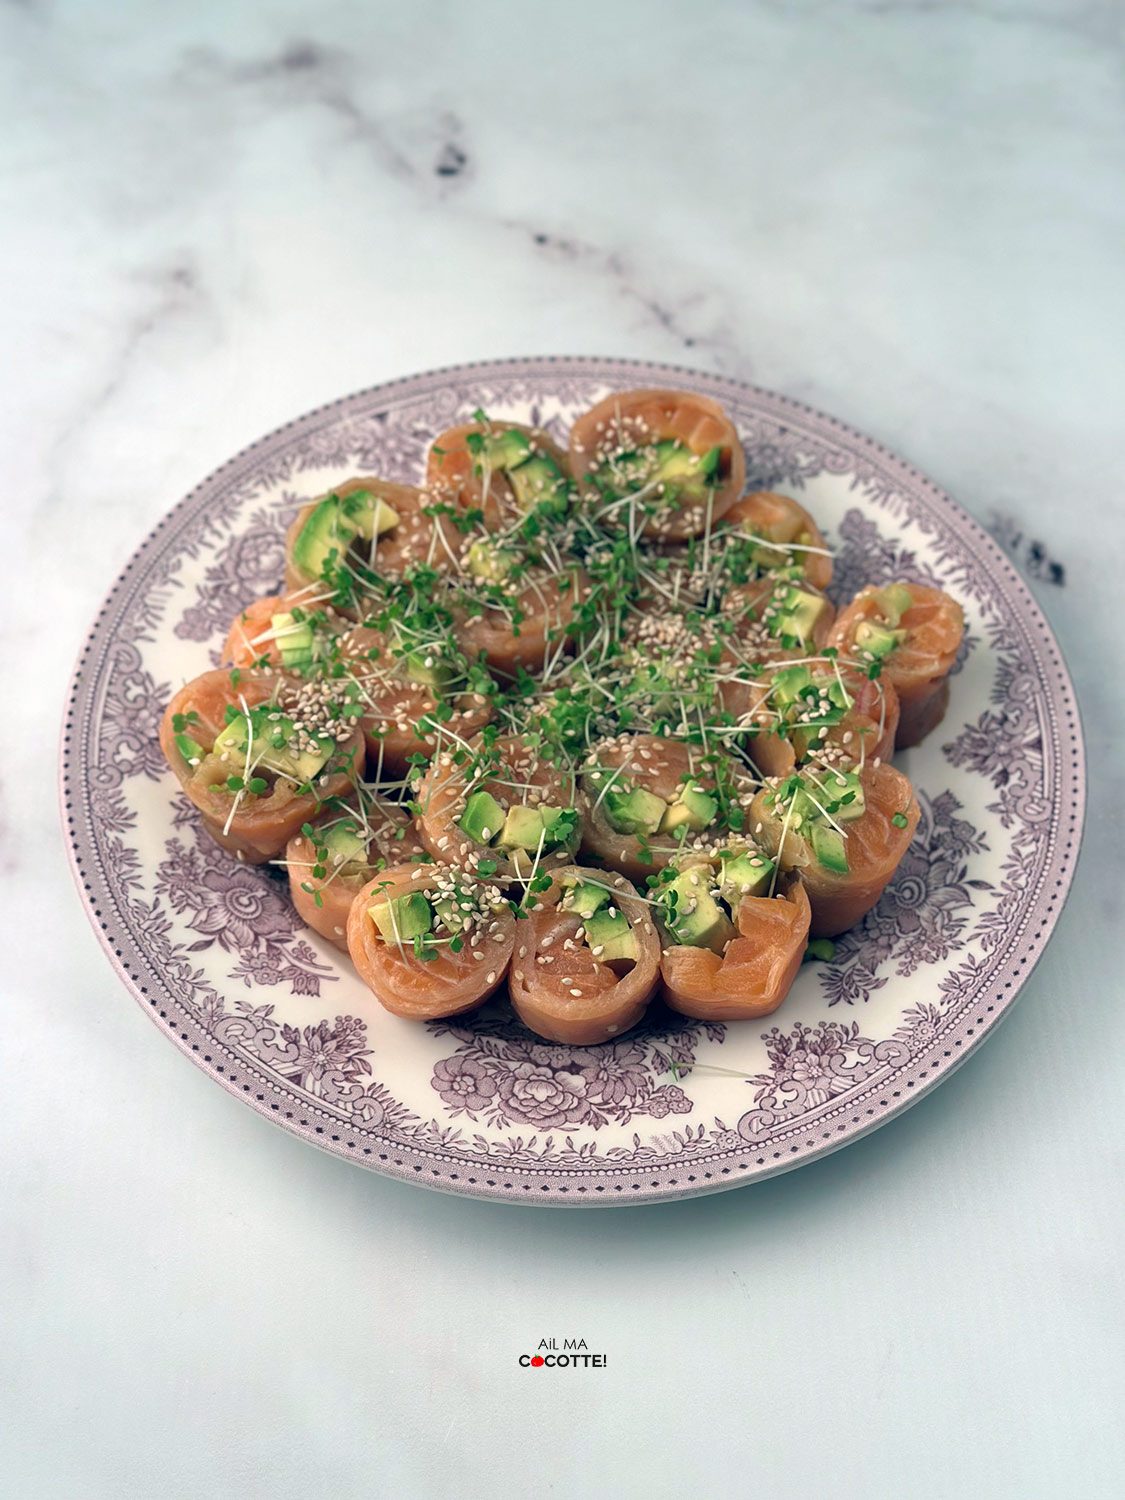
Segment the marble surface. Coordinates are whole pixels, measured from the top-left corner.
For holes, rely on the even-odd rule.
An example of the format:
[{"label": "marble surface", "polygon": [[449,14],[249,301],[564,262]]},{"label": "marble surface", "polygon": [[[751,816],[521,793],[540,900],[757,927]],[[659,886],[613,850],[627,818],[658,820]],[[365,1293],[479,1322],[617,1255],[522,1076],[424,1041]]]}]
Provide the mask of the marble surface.
[{"label": "marble surface", "polygon": [[[5,677],[37,775],[8,763],[0,810],[7,925],[0,1038],[0,1489],[17,1496],[580,1495],[1108,1496],[1122,1493],[1122,973],[1119,968],[1123,699],[1110,675],[1125,532],[1121,412],[1125,395],[1125,113],[1118,0],[997,0],[519,5],[77,4],[10,0],[0,6],[0,458],[5,476]],[[1086,853],[1061,927],[1009,1024],[944,1087],[883,1133],[789,1176],[721,1198],[607,1214],[507,1208],[444,1198],[360,1173],[270,1129],[183,1062],[117,985],[72,894],[58,833],[53,770],[63,685],[98,600],[139,537],[201,475],[271,426],[338,393],[436,364],[533,351],[636,354],[741,375],[831,410],[910,456],[1004,539],[1052,618],[1083,695],[1092,777]],[[610,1357],[605,1371],[521,1371],[516,1358],[544,1337],[582,1337]]]}]

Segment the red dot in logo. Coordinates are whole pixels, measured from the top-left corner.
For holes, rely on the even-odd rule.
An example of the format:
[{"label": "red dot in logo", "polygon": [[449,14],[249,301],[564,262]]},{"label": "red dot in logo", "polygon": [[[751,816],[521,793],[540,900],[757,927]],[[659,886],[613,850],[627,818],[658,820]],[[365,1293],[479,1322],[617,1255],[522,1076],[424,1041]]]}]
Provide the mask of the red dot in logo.
[{"label": "red dot in logo", "polygon": [[543,1357],[537,1355],[532,1357],[530,1362],[532,1367],[539,1367],[544,1365],[544,1361]]}]

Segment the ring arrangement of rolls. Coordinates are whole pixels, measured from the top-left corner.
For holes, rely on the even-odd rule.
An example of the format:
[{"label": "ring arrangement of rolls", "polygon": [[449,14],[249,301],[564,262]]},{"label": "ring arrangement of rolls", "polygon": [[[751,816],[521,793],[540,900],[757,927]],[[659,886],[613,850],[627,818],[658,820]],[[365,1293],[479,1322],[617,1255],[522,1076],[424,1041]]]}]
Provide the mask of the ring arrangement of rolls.
[{"label": "ring arrangement of rolls", "polygon": [[684,1016],[725,1021],[763,1017],[781,1005],[807,952],[859,922],[878,900],[909,847],[920,813],[909,779],[890,763],[894,750],[917,745],[942,719],[963,630],[962,607],[946,593],[907,579],[866,587],[838,613],[830,599],[832,554],[812,515],[792,497],[746,489],[746,461],[734,426],[716,402],[686,390],[633,390],[610,395],[575,420],[566,450],[544,431],[476,414],[432,440],[418,487],[355,476],[302,507],[288,530],[283,593],[251,601],[231,624],[222,664],[177,691],[160,727],[163,753],[208,832],[238,860],[283,867],[301,919],[343,951],[386,1010],[417,1021],[463,1014],[501,992],[530,1031],[566,1046],[616,1039],[638,1023],[655,995]]}]

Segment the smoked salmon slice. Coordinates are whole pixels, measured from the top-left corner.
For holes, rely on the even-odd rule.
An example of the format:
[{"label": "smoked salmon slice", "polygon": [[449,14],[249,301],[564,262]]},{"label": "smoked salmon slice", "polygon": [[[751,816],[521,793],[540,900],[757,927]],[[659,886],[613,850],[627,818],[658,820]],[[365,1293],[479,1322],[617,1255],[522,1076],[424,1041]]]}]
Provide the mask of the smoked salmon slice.
[{"label": "smoked salmon slice", "polygon": [[639,883],[665,866],[691,843],[713,841],[728,829],[732,814],[741,823],[752,801],[756,785],[727,757],[681,740],[648,734],[622,734],[601,742],[591,751],[581,771],[578,801],[584,855]]},{"label": "smoked salmon slice", "polygon": [[449,428],[434,438],[426,459],[426,484],[439,498],[464,512],[479,512],[484,526],[490,531],[506,530],[534,511],[546,516],[563,517],[570,505],[574,487],[566,455],[545,430],[518,424],[489,421],[483,418]]},{"label": "smoked salmon slice", "polygon": [[384,1008],[405,1019],[421,1021],[461,1014],[478,1006],[504,982],[511,961],[517,921],[499,888],[462,869],[435,864],[393,865],[360,888],[353,899],[347,925],[348,951],[360,976]]},{"label": "smoked salmon slice", "polygon": [[530,738],[514,735],[479,738],[462,749],[439,751],[419,781],[414,794],[415,821],[421,840],[434,859],[479,868],[485,875],[525,875],[533,869],[549,870],[570,862],[578,843],[579,831],[573,774],[548,761]]},{"label": "smoked salmon slice", "polygon": [[832,937],[855,925],[877,902],[909,847],[921,814],[909,780],[890,764],[871,762],[861,768],[821,770],[809,768],[779,781],[771,780],[756,796],[750,813],[754,835],[782,870],[798,872],[808,894],[812,914],[811,935]]},{"label": "smoked salmon slice", "polygon": [[289,839],[331,799],[346,795],[364,770],[363,733],[349,721],[336,716],[331,699],[314,685],[297,689],[280,676],[213,669],[188,683],[174,695],[161,720],[160,741],[165,758],[215,841],[247,863],[263,863],[279,854]]},{"label": "smoked salmon slice", "polygon": [[[670,1009],[701,1020],[734,1021],[761,1017],[775,1011],[786,997],[803,960],[810,928],[811,913],[808,896],[798,876],[786,874],[773,881],[773,894],[740,894],[738,880],[728,883],[725,872],[737,868],[736,861],[757,861],[760,874],[751,873],[753,890],[765,890],[771,882],[772,864],[755,845],[727,845],[731,858],[723,862],[715,857],[677,864],[683,899],[672,910],[671,923],[663,924],[664,942],[661,960],[662,992]],[[724,922],[717,934],[705,930],[702,935],[712,938],[712,947],[675,936],[679,922],[689,922],[691,899],[713,903]],[[700,882],[698,889],[691,886],[692,872]]]},{"label": "smoked salmon slice", "polygon": [[388,867],[429,860],[405,809],[360,785],[352,797],[328,808],[287,842],[285,860],[292,902],[303,922],[340,949],[347,951],[347,921],[356,892]]},{"label": "smoked salmon slice", "polygon": [[755,550],[753,561],[763,574],[796,567],[807,581],[818,590],[826,590],[831,582],[833,570],[831,553],[824,536],[808,511],[793,498],[768,491],[753,491],[741,497],[723,515],[721,533],[735,527],[761,543]]},{"label": "smoked salmon slice", "polygon": [[899,699],[900,715],[895,745],[900,750],[918,745],[943,719],[949,700],[949,676],[964,637],[964,617],[961,605],[946,592],[914,583],[900,582],[889,585],[865,587],[841,613],[829,638],[845,657],[868,666],[879,663],[882,677],[893,686]]},{"label": "smoked salmon slice", "polygon": [[660,945],[648,908],[627,879],[602,870],[572,865],[552,872],[551,888],[539,896],[528,918],[518,924],[509,990],[513,1008],[528,1029],[551,1041],[574,1046],[592,1045],[617,1038],[641,1021],[659,979]]},{"label": "smoked salmon slice", "polygon": [[569,464],[592,515],[600,524],[625,528],[632,534],[663,540],[680,540],[701,535],[721,519],[741,493],[745,482],[745,457],[736,430],[719,403],[692,392],[656,389],[619,392],[609,395],[575,420],[570,435]]}]

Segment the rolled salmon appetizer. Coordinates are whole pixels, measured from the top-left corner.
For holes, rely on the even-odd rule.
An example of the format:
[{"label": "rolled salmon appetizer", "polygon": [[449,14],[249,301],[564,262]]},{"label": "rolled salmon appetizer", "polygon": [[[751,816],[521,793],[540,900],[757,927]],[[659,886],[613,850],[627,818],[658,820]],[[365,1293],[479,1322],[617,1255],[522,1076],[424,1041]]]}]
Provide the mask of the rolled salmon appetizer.
[{"label": "rolled salmon appetizer", "polygon": [[525,876],[532,870],[548,872],[571,861],[578,844],[579,832],[573,775],[546,760],[528,738],[508,734],[485,743],[483,738],[464,750],[438,752],[416,787],[414,804],[416,824],[421,840],[435,860],[472,866],[487,876]]},{"label": "rolled salmon appetizer", "polygon": [[452,607],[459,642],[470,660],[483,659],[494,674],[505,679],[515,679],[520,672],[539,673],[550,658],[563,656],[573,645],[579,608],[589,592],[589,581],[582,569],[573,563],[561,573],[552,567],[538,564],[518,567],[511,576],[491,581],[477,580],[454,591]]},{"label": "rolled salmon appetizer", "polygon": [[917,745],[943,720],[949,701],[949,676],[964,637],[964,615],[960,604],[945,592],[914,583],[899,582],[881,587],[869,586],[861,591],[841,613],[829,639],[848,658],[870,666],[878,662],[882,677],[895,688],[901,708],[895,748],[904,749]]},{"label": "rolled salmon appetizer", "polygon": [[201,813],[205,828],[220,845],[247,863],[262,863],[280,854],[289,840],[331,799],[346,795],[365,768],[363,734],[315,684],[296,692],[280,676],[212,670],[182,687],[170,702],[161,721],[160,742],[165,757],[188,797]]},{"label": "rolled salmon appetizer", "polygon": [[411,818],[402,807],[360,787],[349,802],[330,807],[287,842],[285,860],[292,902],[299,916],[312,930],[347,952],[347,921],[356,892],[388,867],[425,862],[429,859],[415,832]]},{"label": "rolled salmon appetizer", "polygon": [[781,778],[804,765],[846,764],[891,758],[899,719],[898,696],[889,681],[868,679],[867,675],[824,656],[775,670],[764,684],[751,719],[752,738],[747,742],[747,750],[761,776]]},{"label": "rolled salmon appetizer", "polygon": [[506,529],[522,517],[546,507],[545,515],[565,516],[574,487],[565,453],[543,429],[487,420],[482,412],[480,419],[448,429],[434,439],[426,459],[427,485],[439,496],[465,511],[479,511],[488,530]]},{"label": "rolled salmon appetizer", "polygon": [[854,926],[874,906],[894,874],[912,839],[921,814],[910,781],[887,763],[871,763],[859,769],[806,770],[767,785],[756,797],[750,814],[756,838],[784,872],[797,872],[808,894],[812,915],[810,931],[813,937],[832,937]]},{"label": "rolled salmon appetizer", "polygon": [[731,841],[711,855],[679,859],[653,887],[663,944],[661,963],[662,991],[667,1004],[679,1013],[705,1020],[732,1021],[756,1018],[772,1013],[783,1002],[803,961],[811,920],[809,898],[796,874],[777,874],[773,860],[751,840]]},{"label": "rolled salmon appetizer", "polygon": [[739,823],[752,803],[755,786],[725,758],[683,741],[647,734],[622,734],[602,742],[591,751],[581,771],[578,800],[584,856],[639,882],[663,868],[686,848],[712,843],[728,831],[732,814]]},{"label": "rolled salmon appetizer", "polygon": [[508,989],[513,1007],[526,1027],[548,1040],[571,1046],[593,1045],[617,1038],[640,1022],[659,979],[660,943],[646,904],[640,900],[634,887],[621,876],[574,865],[553,872],[550,889],[538,896],[528,919],[519,923]]},{"label": "rolled salmon appetizer", "polygon": [[353,623],[330,607],[333,590],[325,585],[257,599],[246,606],[232,621],[221,655],[222,664],[239,668],[281,672],[298,677],[310,677],[325,669],[335,656],[338,637]]},{"label": "rolled salmon appetizer", "polygon": [[385,1009],[405,1019],[423,1021],[461,1014],[477,1007],[504,982],[512,956],[517,921],[498,887],[463,870],[437,864],[392,866],[361,887],[354,897],[347,924],[348,951],[359,974]]},{"label": "rolled salmon appetizer", "polygon": [[745,480],[745,458],[737,432],[721,406],[710,398],[690,392],[656,389],[613,393],[576,419],[570,434],[569,462],[581,492],[599,521],[656,539],[681,540],[708,532],[741,494]]},{"label": "rolled salmon appetizer", "polygon": [[287,531],[285,585],[290,593],[303,589],[319,595],[329,586],[335,608],[351,614],[362,614],[364,599],[385,579],[397,579],[422,566],[442,572],[451,568],[458,531],[452,520],[441,513],[440,499],[420,489],[372,477],[361,477],[350,480],[303,506]]},{"label": "rolled salmon appetizer", "polygon": [[385,631],[363,624],[353,626],[339,637],[337,673],[354,685],[362,711],[359,721],[367,742],[368,764],[377,780],[405,777],[416,755],[432,756],[439,747],[474,738],[492,718],[491,683],[486,674],[469,664],[454,638],[439,628],[414,626],[407,617]]},{"label": "rolled salmon appetizer", "polygon": [[809,512],[794,499],[769,491],[753,491],[735,501],[722,518],[722,533],[735,528],[753,541],[749,560],[760,573],[765,574],[796,568],[815,589],[826,590],[831,582],[833,569],[831,552],[822,533]]}]

